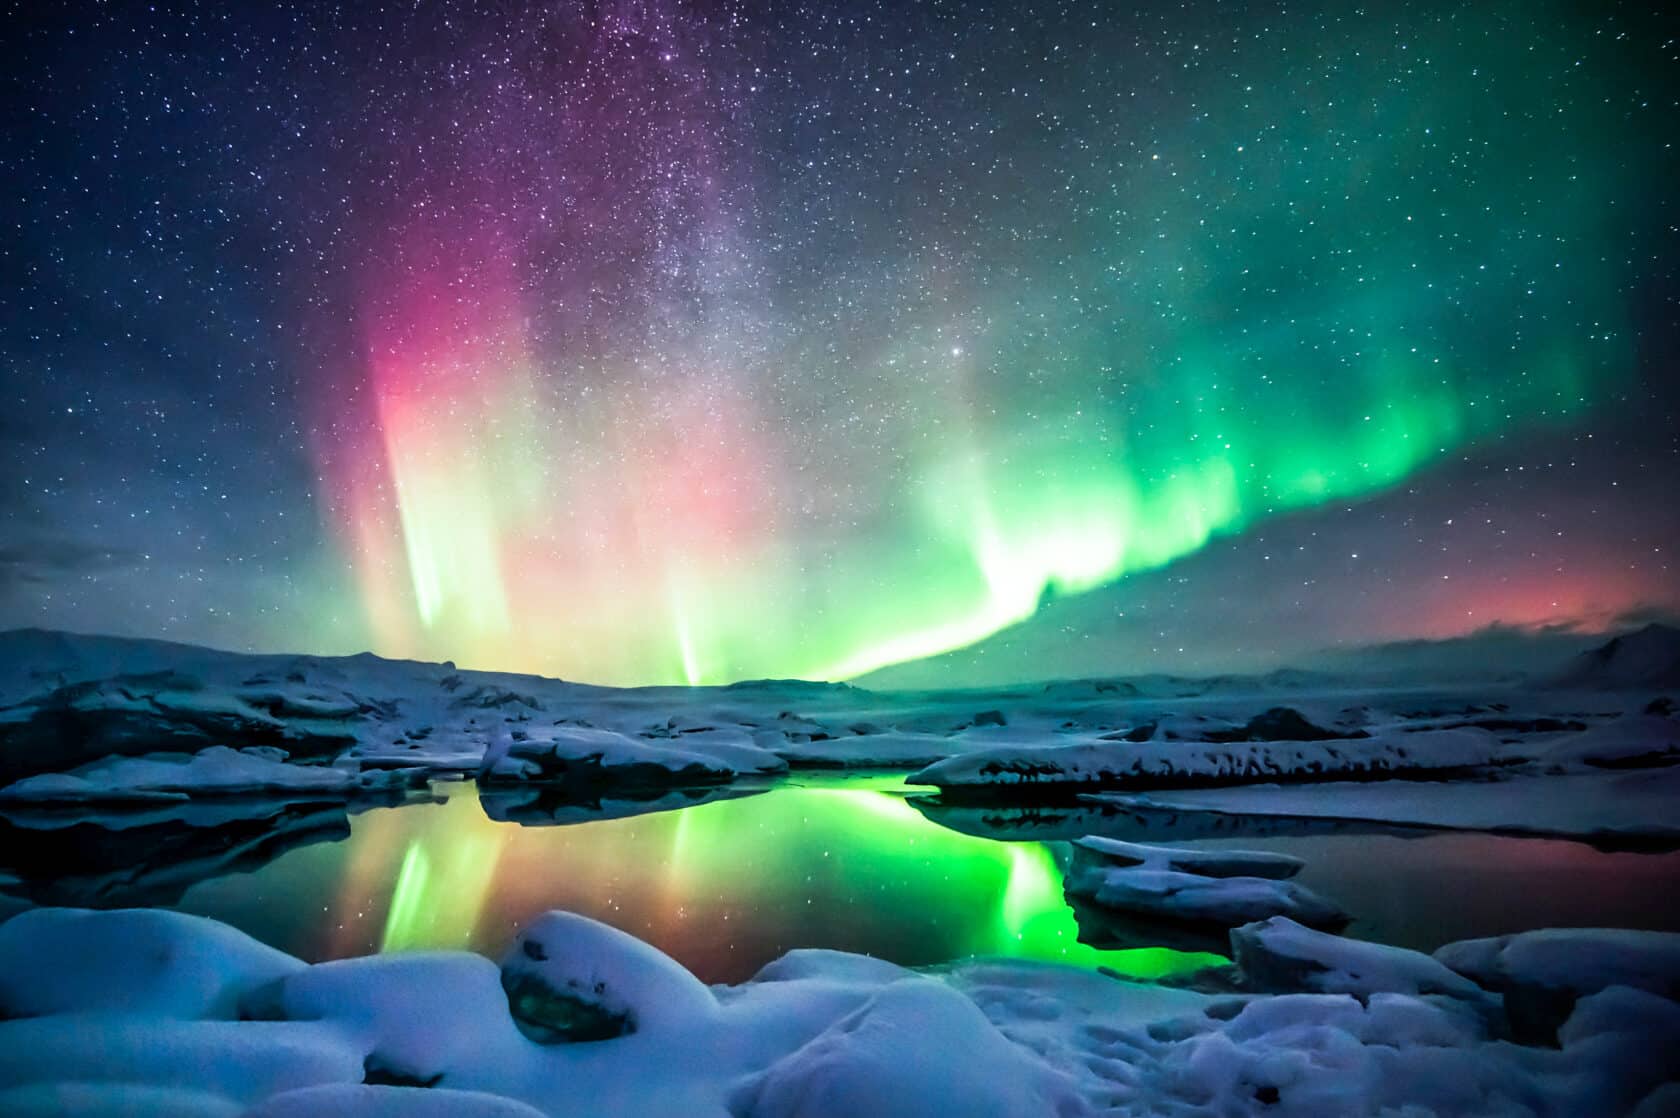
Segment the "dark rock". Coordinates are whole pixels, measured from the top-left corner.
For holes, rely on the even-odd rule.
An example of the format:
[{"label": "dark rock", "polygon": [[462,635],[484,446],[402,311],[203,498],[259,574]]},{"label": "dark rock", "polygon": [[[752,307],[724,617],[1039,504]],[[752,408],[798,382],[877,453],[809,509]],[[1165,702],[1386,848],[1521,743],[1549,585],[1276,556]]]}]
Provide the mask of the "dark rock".
[{"label": "dark rock", "polygon": [[[509,1001],[509,1009],[519,1030],[530,1039],[541,1044],[579,1043],[612,1039],[635,1031],[634,1019],[628,1011],[610,1009],[595,1001],[586,1000],[581,994],[555,989],[530,972],[510,974],[504,970],[502,982]],[[594,992],[598,996],[602,992],[598,987]]]},{"label": "dark rock", "polygon": [[1204,735],[1205,740],[1218,743],[1253,741],[1316,741],[1367,738],[1368,734],[1361,730],[1345,732],[1321,727],[1308,720],[1296,709],[1285,707],[1273,707],[1251,718],[1243,727],[1227,731],[1211,730]]}]

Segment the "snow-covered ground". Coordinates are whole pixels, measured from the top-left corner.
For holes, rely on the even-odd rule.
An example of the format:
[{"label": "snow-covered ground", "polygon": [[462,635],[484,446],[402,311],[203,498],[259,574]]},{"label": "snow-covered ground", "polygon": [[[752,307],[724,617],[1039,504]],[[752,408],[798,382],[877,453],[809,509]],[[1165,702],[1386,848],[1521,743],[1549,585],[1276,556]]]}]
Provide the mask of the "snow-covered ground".
[{"label": "snow-covered ground", "polygon": [[0,786],[0,801],[69,804],[288,791],[349,796],[430,777],[479,775],[492,785],[525,782],[644,797],[659,789],[727,784],[803,767],[920,769],[911,779],[954,793],[984,793],[1016,799],[1033,794],[1304,781],[1652,769],[1680,759],[1680,721],[1647,682],[1662,675],[1668,631],[1655,629],[1567,670],[1595,690],[1536,687],[1481,695],[1453,687],[1387,689],[1378,681],[1293,672],[1199,680],[1157,676],[976,691],[875,693],[839,684],[767,680],[724,687],[618,689],[372,657],[250,656],[162,643],[33,631],[0,632]]},{"label": "snow-covered ground", "polygon": [[1513,776],[1499,781],[1334,783],[1315,785],[1264,785],[1092,796],[1091,801],[1126,807],[1218,812],[1236,815],[1356,820],[1507,833],[1583,838],[1597,841],[1680,844],[1680,767],[1648,770]]},{"label": "snow-covered ground", "polygon": [[[491,818],[558,826],[754,794],[800,768],[908,769],[926,816],[958,831],[1072,841],[1066,899],[1114,919],[1182,924],[1239,966],[1185,990],[1128,982],[1087,970],[982,958],[915,973],[862,955],[795,950],[740,986],[708,987],[653,947],[580,916],[556,912],[526,925],[503,962],[452,952],[345,959],[309,966],[208,921],[157,910],[34,909],[0,925],[0,1114],[664,1114],[724,1118],[849,1115],[1555,1115],[1677,1112],[1671,1065],[1680,1040],[1675,936],[1572,930],[1452,944],[1432,956],[1327,934],[1345,914],[1291,879],[1299,860],[1265,852],[1153,846],[1088,836],[1101,822],[1173,816],[1175,838],[1253,836],[1310,820],[1478,829],[1680,846],[1680,720],[1669,696],[1673,639],[1655,629],[1591,653],[1539,683],[1480,693],[1293,672],[1250,678],[1079,681],[984,691],[888,693],[797,681],[626,690],[367,657],[245,656],[159,643],[32,632],[0,633],[0,833],[41,845],[28,900],[167,903],[191,883],[348,830],[348,815],[378,797],[423,794],[427,779],[477,777]],[[53,844],[74,842],[84,872],[54,880]]]},{"label": "snow-covered ground", "polygon": [[1533,952],[1516,942],[1445,949],[1437,958],[1312,932],[1281,918],[1237,930],[1237,956],[1267,990],[1212,995],[1135,983],[1061,966],[977,960],[917,973],[860,955],[795,950],[737,987],[706,987],[669,957],[621,932],[571,913],[552,912],[525,929],[499,966],[471,953],[437,952],[359,958],[306,966],[209,920],[156,911],[39,909],[0,926],[0,1113],[11,1115],[679,1115],[701,1118],[907,1118],[938,1114],[967,1118],[1111,1115],[1661,1115],[1674,1099],[1672,1054],[1680,1044],[1680,1010],[1671,987],[1639,980],[1654,957],[1670,970],[1677,937],[1593,938],[1578,967],[1556,952],[1533,966],[1552,979],[1561,966],[1571,998],[1551,1047],[1514,1042],[1501,987]]}]

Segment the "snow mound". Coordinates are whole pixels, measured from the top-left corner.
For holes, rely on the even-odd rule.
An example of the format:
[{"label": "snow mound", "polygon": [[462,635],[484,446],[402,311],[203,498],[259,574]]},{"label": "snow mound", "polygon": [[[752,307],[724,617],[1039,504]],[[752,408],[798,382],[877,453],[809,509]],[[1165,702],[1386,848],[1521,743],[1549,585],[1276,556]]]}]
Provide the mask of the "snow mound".
[{"label": "snow mound", "polygon": [[1623,1114],[1663,1091],[1680,1031],[1680,1005],[1618,987],[1584,1002],[1565,1033],[1561,1050],[1533,1050],[1489,1039],[1478,1023],[1451,1004],[1384,992],[1367,996],[1293,994],[1260,999],[1199,1016],[1159,1023],[1145,1031],[1118,1030],[1101,1034],[1093,1055],[1108,1060],[1118,1082],[1112,1114],[1138,1118],[1168,1114],[1183,1118],[1259,1115],[1307,1118],[1342,1116],[1551,1118]]},{"label": "snow mound", "polygon": [[325,1083],[358,1083],[363,1078],[363,1055],[339,1029],[313,1023],[175,1020],[149,1015],[105,1014],[66,1014],[0,1022],[0,1091],[36,1084],[79,1082],[136,1085],[175,1091],[203,1092],[249,1105],[278,1092]]},{"label": "snow mound", "polygon": [[638,1032],[658,1032],[691,1025],[715,1015],[719,1006],[711,991],[680,964],[656,948],[624,932],[578,914],[557,910],[546,913],[521,932],[501,964],[501,980],[512,1016],[526,1035],[545,1044],[603,1040]]},{"label": "snow mound", "polygon": [[26,911],[0,925],[0,1014],[9,1017],[33,1017],[98,1009],[175,1018],[232,1018],[238,1015],[242,999],[256,988],[304,970],[304,964],[227,926],[204,918],[159,909],[97,910],[50,908]]},{"label": "snow mound", "polygon": [[495,964],[480,956],[458,952],[418,952],[409,954],[373,956],[325,962],[288,975],[246,999],[248,1016],[298,1021],[329,1020],[348,1027],[366,1053],[364,1071],[387,1082],[447,1086],[453,1076],[482,1062],[487,1052],[519,1041]]},{"label": "snow mound", "polygon": [[734,1118],[913,1118],[939,1114],[961,1115],[965,1118],[1024,1118],[1030,1116],[1071,1118],[1091,1112],[1071,1082],[1035,1060],[1003,1036],[971,1001],[938,981],[913,979],[888,985],[868,1003],[743,1086],[730,1103]]}]

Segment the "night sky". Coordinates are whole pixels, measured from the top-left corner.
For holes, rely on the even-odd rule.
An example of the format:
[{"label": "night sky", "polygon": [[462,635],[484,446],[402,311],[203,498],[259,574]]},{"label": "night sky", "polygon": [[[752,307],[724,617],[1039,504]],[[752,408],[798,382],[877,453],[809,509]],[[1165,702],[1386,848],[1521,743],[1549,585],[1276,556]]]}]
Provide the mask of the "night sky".
[{"label": "night sky", "polygon": [[0,626],[40,625],[267,650],[386,653],[614,683],[713,682],[768,676],[847,678],[956,649],[942,681],[1267,667],[1320,649],[1481,631],[1597,631],[1680,610],[1680,282],[1680,27],[1657,3],[1123,4],[513,3],[488,4],[9,4],[3,21],[0,253]]}]

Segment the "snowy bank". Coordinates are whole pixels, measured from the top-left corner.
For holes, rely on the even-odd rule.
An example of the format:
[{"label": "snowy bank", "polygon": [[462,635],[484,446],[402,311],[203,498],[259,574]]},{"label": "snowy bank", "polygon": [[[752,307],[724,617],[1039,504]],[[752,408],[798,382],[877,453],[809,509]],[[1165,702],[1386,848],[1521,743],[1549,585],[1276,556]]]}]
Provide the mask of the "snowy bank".
[{"label": "snowy bank", "polygon": [[[1245,929],[1248,966],[1265,960],[1300,992],[1219,997],[1137,984],[1059,965],[973,961],[916,973],[873,959],[831,951],[794,951],[740,986],[707,988],[657,950],[584,917],[552,912],[527,928],[502,966],[463,952],[432,952],[303,965],[207,919],[158,913],[39,910],[0,926],[0,1111],[12,1116],[72,1113],[143,1115],[568,1115],[679,1114],[699,1118],[907,1118],[938,1114],[993,1118],[1176,1115],[1566,1115],[1656,1114],[1673,1099],[1670,1056],[1680,1042],[1680,1005],[1656,992],[1629,952],[1585,985],[1627,977],[1578,998],[1550,1048],[1505,1041],[1485,1010],[1499,997],[1428,956],[1323,936],[1281,919]],[[634,1026],[588,1037],[563,1030],[527,1036],[518,1011],[578,1023],[580,1006]],[[1516,940],[1459,952],[1479,965],[1525,970]],[[1673,948],[1655,946],[1661,966]]]},{"label": "snowy bank", "polygon": [[277,752],[263,747],[242,749],[214,746],[187,757],[115,757],[68,772],[31,776],[0,790],[0,804],[85,804],[181,801],[193,796],[220,796],[278,792],[340,796],[403,778],[399,770],[364,776],[352,770],[289,764]]},{"label": "snowy bank", "polygon": [[1134,790],[1282,782],[1313,782],[1354,778],[1421,778],[1443,774],[1462,774],[1523,761],[1491,734],[1477,728],[1413,732],[1389,731],[1366,739],[1310,741],[1261,741],[1236,743],[1093,741],[1064,745],[1002,747],[962,755],[928,766],[906,778],[907,783],[937,786],[943,794],[1052,795],[1104,789]]},{"label": "snowy bank", "polygon": [[1232,815],[1377,822],[1527,835],[1580,838],[1611,846],[1672,846],[1680,843],[1680,821],[1673,808],[1680,800],[1680,767],[1647,770],[1513,776],[1499,781],[1333,783],[1308,786],[1274,784],[1128,794],[1093,794],[1090,801],[1120,808],[1228,813]]}]

